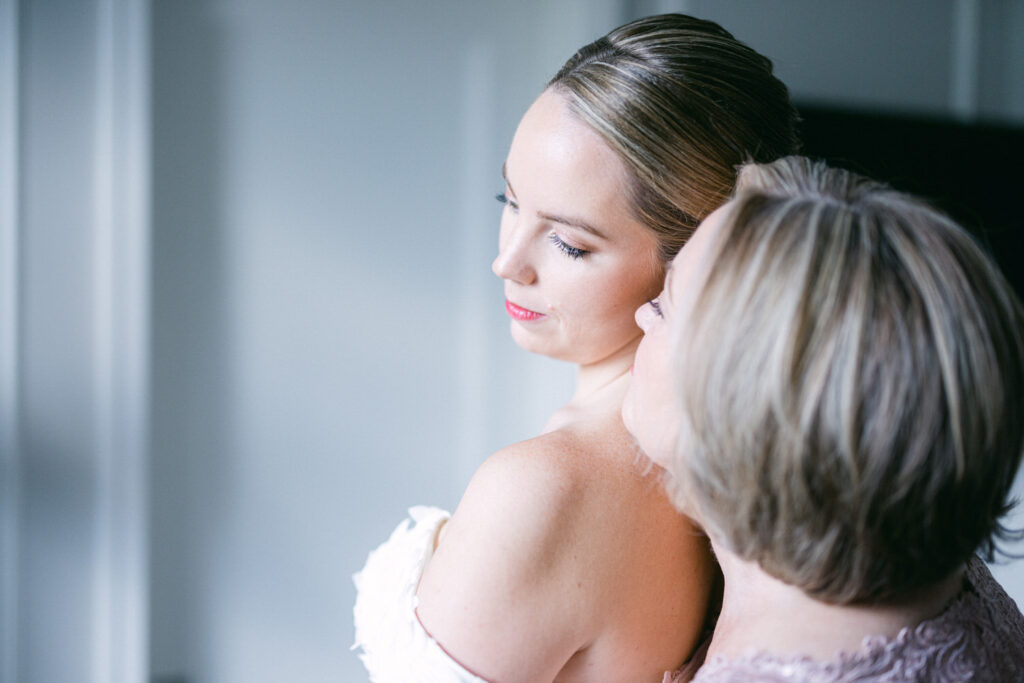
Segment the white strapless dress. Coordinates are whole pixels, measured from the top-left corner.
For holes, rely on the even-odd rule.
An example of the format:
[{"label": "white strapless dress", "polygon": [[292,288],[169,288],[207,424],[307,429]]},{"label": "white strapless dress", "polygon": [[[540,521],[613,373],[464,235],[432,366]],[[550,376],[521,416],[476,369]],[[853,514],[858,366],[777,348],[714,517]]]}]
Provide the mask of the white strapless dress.
[{"label": "white strapless dress", "polygon": [[386,541],[370,553],[362,570],[353,576],[356,589],[354,612],[355,638],[352,650],[362,650],[359,654],[373,683],[488,683],[464,668],[447,654],[422,626],[415,612],[417,603],[416,590],[423,570],[432,555],[437,534],[450,517],[448,512],[434,507],[418,506],[409,509],[409,517],[401,522]]}]

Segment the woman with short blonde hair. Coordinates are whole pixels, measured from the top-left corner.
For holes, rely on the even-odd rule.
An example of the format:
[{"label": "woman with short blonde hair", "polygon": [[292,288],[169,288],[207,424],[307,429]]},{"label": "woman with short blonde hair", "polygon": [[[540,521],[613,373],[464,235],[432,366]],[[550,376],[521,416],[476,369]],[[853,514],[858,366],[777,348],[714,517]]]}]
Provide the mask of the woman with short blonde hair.
[{"label": "woman with short blonde hair", "polygon": [[[651,457],[668,468],[674,502],[705,528],[725,574],[725,593],[721,615],[698,681],[783,680],[829,681],[1019,680],[1024,673],[1024,619],[975,553],[990,557],[997,541],[1012,536],[1000,524],[1024,445],[1024,317],[1018,298],[993,263],[962,228],[924,202],[862,177],[801,158],[787,158],[767,165],[748,165],[740,172],[736,197],[708,218],[679,256],[662,297],[636,313],[646,335],[637,354],[634,384],[623,408],[627,425]],[[669,412],[649,399],[667,395]],[[649,385],[670,384],[659,395]]]}]

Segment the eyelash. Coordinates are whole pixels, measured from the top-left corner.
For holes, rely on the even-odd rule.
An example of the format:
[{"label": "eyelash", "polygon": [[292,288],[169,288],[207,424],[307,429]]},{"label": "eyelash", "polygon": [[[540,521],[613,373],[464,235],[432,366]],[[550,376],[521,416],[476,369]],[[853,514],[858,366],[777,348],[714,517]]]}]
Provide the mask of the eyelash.
[{"label": "eyelash", "polygon": [[503,192],[494,195],[496,200],[514,210],[518,210],[518,204],[513,200],[507,197],[507,195]]},{"label": "eyelash", "polygon": [[560,250],[572,259],[579,259],[590,253],[586,250],[571,246],[565,242],[555,233],[551,233],[549,236],[550,241]]},{"label": "eyelash", "polygon": [[660,317],[664,317],[659,299],[657,298],[648,301],[650,305],[656,314]]},{"label": "eyelash", "polygon": [[[551,233],[549,236],[550,241],[561,251],[566,255],[574,260],[582,258],[590,252],[570,245],[564,241],[555,233]],[[507,196],[503,191],[495,195],[495,199],[501,203],[507,206],[514,211],[518,210],[518,204]]]}]

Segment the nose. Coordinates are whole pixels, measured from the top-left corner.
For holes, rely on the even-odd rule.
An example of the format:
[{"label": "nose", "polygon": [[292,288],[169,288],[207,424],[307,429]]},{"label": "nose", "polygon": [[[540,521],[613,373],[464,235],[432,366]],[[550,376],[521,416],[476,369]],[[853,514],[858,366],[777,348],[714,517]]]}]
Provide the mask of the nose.
[{"label": "nose", "polygon": [[634,317],[637,325],[645,334],[654,314],[654,312],[650,302],[646,302],[635,311]]},{"label": "nose", "polygon": [[511,230],[507,236],[503,235],[500,242],[498,255],[492,263],[492,272],[500,278],[522,284],[531,284],[536,280],[537,274],[531,262],[529,244],[525,235],[516,234],[520,231]]}]

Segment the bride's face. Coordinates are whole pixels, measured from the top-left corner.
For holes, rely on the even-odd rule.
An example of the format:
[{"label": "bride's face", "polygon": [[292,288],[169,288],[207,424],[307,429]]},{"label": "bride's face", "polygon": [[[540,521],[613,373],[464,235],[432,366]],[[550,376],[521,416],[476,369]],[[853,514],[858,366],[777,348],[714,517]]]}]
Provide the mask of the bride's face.
[{"label": "bride's face", "polygon": [[627,198],[629,184],[622,163],[601,138],[568,110],[562,95],[546,90],[526,112],[516,132],[504,166],[506,182],[498,253],[491,270],[505,281],[506,308],[511,318],[511,333],[518,344],[526,350],[585,365],[598,362],[638,342],[641,335],[632,315],[636,307],[660,290],[663,271],[655,235],[632,216]]}]

